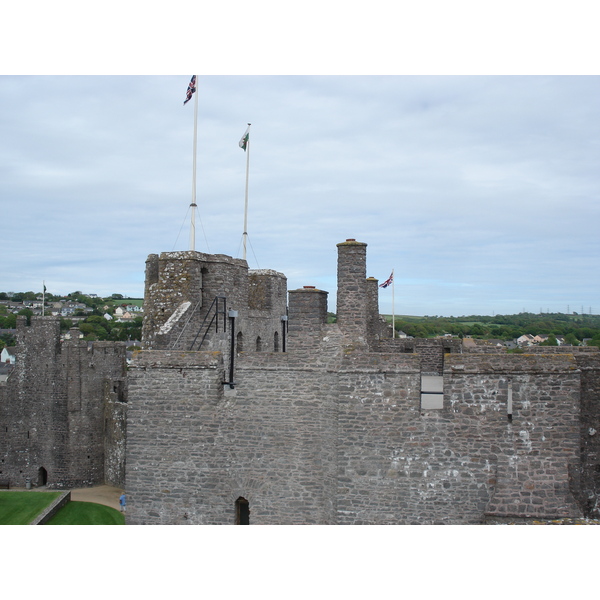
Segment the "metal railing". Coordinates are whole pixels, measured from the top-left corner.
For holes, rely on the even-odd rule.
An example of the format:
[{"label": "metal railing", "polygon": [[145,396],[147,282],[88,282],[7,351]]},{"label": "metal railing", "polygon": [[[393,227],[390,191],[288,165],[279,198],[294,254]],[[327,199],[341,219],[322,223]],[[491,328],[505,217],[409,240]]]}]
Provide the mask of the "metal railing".
[{"label": "metal railing", "polygon": [[[223,322],[222,329],[224,333],[226,330],[227,312],[226,307],[226,297],[222,296],[216,296],[213,300],[197,333],[193,340],[189,350],[192,351],[201,333],[203,333],[203,335],[197,350],[201,348],[213,324],[215,325],[215,332],[219,333],[219,315],[223,315]],[[208,320],[210,316],[210,322]]]}]

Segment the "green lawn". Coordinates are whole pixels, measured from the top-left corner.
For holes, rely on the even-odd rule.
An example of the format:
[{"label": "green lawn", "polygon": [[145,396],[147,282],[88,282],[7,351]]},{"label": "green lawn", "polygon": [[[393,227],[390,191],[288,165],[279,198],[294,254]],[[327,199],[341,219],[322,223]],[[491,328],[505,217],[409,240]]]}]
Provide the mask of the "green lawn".
[{"label": "green lawn", "polygon": [[24,525],[28,524],[47,506],[53,501],[60,496],[61,492],[14,491],[2,491],[0,494],[0,525]]},{"label": "green lawn", "polygon": [[124,525],[125,522],[123,514],[112,508],[104,505],[88,502],[70,501],[67,505],[60,510],[55,516],[46,523],[48,525]]}]

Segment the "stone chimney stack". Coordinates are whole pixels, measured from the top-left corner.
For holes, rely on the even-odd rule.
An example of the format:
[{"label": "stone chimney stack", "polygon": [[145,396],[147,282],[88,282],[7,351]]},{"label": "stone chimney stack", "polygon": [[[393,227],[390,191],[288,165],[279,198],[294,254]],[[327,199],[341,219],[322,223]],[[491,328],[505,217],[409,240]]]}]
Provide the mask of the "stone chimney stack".
[{"label": "stone chimney stack", "polygon": [[347,239],[346,241],[338,244],[337,303],[337,322],[342,332],[346,335],[357,340],[361,338],[366,341],[367,333],[367,297],[366,274],[366,252],[367,244],[358,242],[354,239]]},{"label": "stone chimney stack", "polygon": [[370,343],[378,339],[380,334],[379,309],[378,299],[379,297],[379,290],[378,279],[370,277],[366,279],[367,325],[367,334],[369,342]]}]

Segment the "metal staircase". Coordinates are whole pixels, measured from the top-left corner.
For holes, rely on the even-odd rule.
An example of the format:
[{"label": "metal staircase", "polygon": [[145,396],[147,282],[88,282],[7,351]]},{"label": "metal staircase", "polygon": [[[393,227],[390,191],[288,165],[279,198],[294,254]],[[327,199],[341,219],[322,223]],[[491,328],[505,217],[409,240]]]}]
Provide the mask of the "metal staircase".
[{"label": "metal staircase", "polygon": [[[227,314],[226,305],[226,297],[222,296],[216,296],[213,300],[205,316],[203,321],[190,346],[188,351],[196,350],[200,350],[210,331],[213,326],[215,327],[215,332],[218,333],[219,329],[220,316],[222,315],[222,332],[226,331]],[[187,329],[200,304],[198,303],[183,327],[176,341],[172,344],[172,349],[176,349],[179,343]],[[199,337],[201,341],[197,344]]]}]

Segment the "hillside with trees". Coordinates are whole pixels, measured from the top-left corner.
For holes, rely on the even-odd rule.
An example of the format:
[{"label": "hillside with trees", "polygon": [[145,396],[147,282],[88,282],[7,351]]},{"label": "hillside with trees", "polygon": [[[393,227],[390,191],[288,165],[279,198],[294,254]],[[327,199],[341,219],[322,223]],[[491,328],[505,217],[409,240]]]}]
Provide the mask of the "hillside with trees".
[{"label": "hillside with trees", "polygon": [[[117,308],[129,306],[143,307],[143,299],[132,299],[116,293],[104,298],[76,291],[66,295],[54,295],[47,292],[44,297],[44,311],[46,315],[52,314],[53,306],[58,304],[63,306],[76,303],[78,307],[68,317],[60,316],[61,332],[65,332],[76,325],[84,335],[84,339],[89,341],[100,340],[125,341],[141,339],[142,314],[137,314],[128,320],[117,320],[115,313]],[[29,323],[31,316],[42,314],[41,304],[42,294],[33,292],[20,292],[14,293],[0,292],[0,330],[13,330],[16,326],[16,318],[20,315],[26,316]],[[0,349],[15,344],[14,336],[7,332],[0,332]]]},{"label": "hillside with trees", "polygon": [[[514,315],[498,315],[492,316],[476,315],[456,317],[423,316],[419,317],[399,315],[395,317],[395,329],[413,337],[434,337],[449,334],[461,338],[469,336],[478,339],[497,339],[507,341],[513,340],[525,334],[537,335],[560,336],[565,337],[565,342],[574,345],[580,345],[585,340],[589,340],[588,345],[600,346],[600,315],[551,313],[521,313]],[[391,322],[391,315],[386,315],[387,320]]]}]

